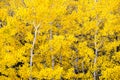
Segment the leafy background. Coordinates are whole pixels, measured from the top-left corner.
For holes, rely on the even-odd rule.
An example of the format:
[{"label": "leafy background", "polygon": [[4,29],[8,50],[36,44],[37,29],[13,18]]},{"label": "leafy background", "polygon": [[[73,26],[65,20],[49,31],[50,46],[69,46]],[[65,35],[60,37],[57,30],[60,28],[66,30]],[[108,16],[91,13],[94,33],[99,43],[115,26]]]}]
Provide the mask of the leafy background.
[{"label": "leafy background", "polygon": [[50,80],[48,79],[57,80],[114,80],[120,80],[120,0],[0,0],[0,79],[3,80],[33,80],[31,79],[38,80]]}]

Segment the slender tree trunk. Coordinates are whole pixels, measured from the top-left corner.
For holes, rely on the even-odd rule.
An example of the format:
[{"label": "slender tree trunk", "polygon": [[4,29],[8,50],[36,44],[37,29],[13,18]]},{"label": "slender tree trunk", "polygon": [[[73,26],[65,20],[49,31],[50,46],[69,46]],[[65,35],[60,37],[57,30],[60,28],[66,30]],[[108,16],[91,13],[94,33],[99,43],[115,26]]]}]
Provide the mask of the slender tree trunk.
[{"label": "slender tree trunk", "polygon": [[[97,42],[97,36],[98,30],[96,29],[94,38],[95,42],[94,40],[95,50],[95,55],[94,62],[94,66],[96,69],[96,64],[98,55]],[[95,68],[94,75],[94,80],[97,80],[97,75],[98,77],[97,72]],[[98,2],[98,0],[95,0],[95,2]],[[95,25],[98,26],[98,25],[99,24]],[[96,18],[97,20],[97,17]]]},{"label": "slender tree trunk", "polygon": [[78,55],[75,60],[75,73],[78,74]]},{"label": "slender tree trunk", "polygon": [[[95,43],[94,41],[95,49],[95,55],[94,62],[94,66],[96,66],[97,59],[98,55],[97,43],[96,39],[97,41],[96,35],[97,37],[97,30],[96,30],[95,34],[94,38],[95,36]],[[95,69],[94,74],[94,80],[97,80],[97,73]]]},{"label": "slender tree trunk", "polygon": [[62,67],[62,54],[60,52],[60,67]]},{"label": "slender tree trunk", "polygon": [[82,61],[82,71],[85,75],[84,66],[84,61]]},{"label": "slender tree trunk", "polygon": [[[52,60],[52,69],[54,69],[54,55],[51,56]],[[52,29],[50,31],[50,40],[52,40],[53,36]],[[52,52],[53,51],[52,46],[52,44],[50,44],[50,51]]]},{"label": "slender tree trunk", "polygon": [[[79,60],[78,55],[78,51],[76,47],[75,49],[76,55],[74,68],[74,73],[77,74],[79,73],[78,66],[78,58]],[[74,80],[78,80],[78,78],[74,78]]]},{"label": "slender tree trunk", "polygon": [[54,70],[55,61],[54,60],[54,55],[52,55],[52,69]]},{"label": "slender tree trunk", "polygon": [[33,53],[36,40],[38,28],[39,28],[40,24],[37,26],[34,25],[35,29],[34,37],[32,45],[30,52],[30,75],[29,80],[32,80],[32,71],[33,59]]},{"label": "slender tree trunk", "polygon": [[[62,67],[62,55],[60,51],[60,67]],[[62,80],[62,73],[60,76],[60,80]]]},{"label": "slender tree trunk", "polygon": [[[52,61],[52,68],[54,71],[55,60],[54,59],[54,55],[52,53],[51,57]],[[50,40],[52,40],[53,36],[52,29],[51,27],[50,34]],[[53,50],[52,48],[52,45],[51,43],[50,48],[51,54]],[[54,78],[51,79],[54,80]]]}]

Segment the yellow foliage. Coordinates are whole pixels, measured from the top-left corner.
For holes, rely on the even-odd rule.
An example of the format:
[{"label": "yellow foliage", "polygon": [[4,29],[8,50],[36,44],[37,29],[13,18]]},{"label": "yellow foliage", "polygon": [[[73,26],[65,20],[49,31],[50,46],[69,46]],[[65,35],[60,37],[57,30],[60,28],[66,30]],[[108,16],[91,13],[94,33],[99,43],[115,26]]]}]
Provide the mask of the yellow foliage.
[{"label": "yellow foliage", "polygon": [[116,80],[120,80],[119,74],[120,70],[120,0],[0,0],[0,80],[26,80],[30,79],[41,80],[45,79],[46,80],[52,79],[57,80],[65,79],[66,80],[94,80],[92,79],[99,80],[105,79]]}]

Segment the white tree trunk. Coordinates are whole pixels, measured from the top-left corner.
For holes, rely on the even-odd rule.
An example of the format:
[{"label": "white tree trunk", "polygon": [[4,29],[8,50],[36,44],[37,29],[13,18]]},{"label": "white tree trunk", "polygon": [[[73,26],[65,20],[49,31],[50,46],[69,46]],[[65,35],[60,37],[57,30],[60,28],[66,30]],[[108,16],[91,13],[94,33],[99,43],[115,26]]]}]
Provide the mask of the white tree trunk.
[{"label": "white tree trunk", "polygon": [[37,26],[34,25],[35,29],[34,37],[32,45],[30,52],[30,76],[29,80],[32,80],[32,71],[33,59],[33,53],[36,40],[38,28],[39,28],[40,24]]},{"label": "white tree trunk", "polygon": [[[94,41],[95,40],[94,44],[95,46],[95,54],[94,63],[94,67],[96,67],[96,64],[98,55],[97,42],[97,36],[98,30],[96,28],[94,39],[95,37]],[[94,74],[94,80],[97,80],[97,73],[95,69],[93,76]],[[95,2],[98,2],[98,0],[95,0]],[[98,25],[99,24],[95,25],[98,26]],[[96,18],[97,20],[97,17]]]}]

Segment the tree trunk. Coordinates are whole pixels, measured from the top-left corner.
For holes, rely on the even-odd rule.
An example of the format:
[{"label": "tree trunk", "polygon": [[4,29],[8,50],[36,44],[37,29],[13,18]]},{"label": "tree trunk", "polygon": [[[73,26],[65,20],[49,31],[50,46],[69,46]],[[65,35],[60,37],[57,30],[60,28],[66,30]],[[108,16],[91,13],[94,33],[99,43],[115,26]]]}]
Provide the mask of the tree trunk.
[{"label": "tree trunk", "polygon": [[[78,52],[77,48],[74,49],[76,53],[75,63],[74,68],[74,72],[75,74],[79,74],[78,65],[78,60],[79,60],[78,56]],[[74,80],[78,80],[79,79],[75,77]]]},{"label": "tree trunk", "polygon": [[[98,55],[97,57],[98,54],[98,51],[96,45],[97,47],[96,36],[97,34],[95,32],[95,43],[94,41],[95,49],[95,53],[94,64],[95,67],[97,59]],[[97,78],[97,73],[95,69],[94,74],[94,80],[98,80],[97,79],[96,76]]]},{"label": "tree trunk", "polygon": [[82,71],[85,75],[84,66],[84,61],[82,61]]},{"label": "tree trunk", "polygon": [[[53,71],[54,69],[55,61],[54,60],[54,56],[55,55],[51,54],[51,56],[52,62],[52,66],[51,64]],[[54,39],[53,38],[52,28],[51,27],[50,34],[50,40]],[[52,47],[52,43],[50,46],[50,49],[51,53],[52,53],[53,49]],[[54,78],[51,79],[54,80]]]},{"label": "tree trunk", "polygon": [[32,45],[30,52],[30,75],[29,80],[32,80],[32,71],[33,59],[33,53],[36,40],[38,28],[39,28],[40,24],[37,26],[34,25],[35,29],[34,37]]},{"label": "tree trunk", "polygon": [[[95,37],[94,35],[95,40],[94,38],[95,42],[94,41],[95,49],[95,54],[94,63],[94,67],[96,67],[96,64],[98,55],[97,42],[97,36],[98,30],[95,31]],[[96,69],[94,72],[94,80],[97,80],[97,75],[98,77]],[[95,2],[98,2],[98,0],[95,0]],[[96,18],[97,20],[97,17]],[[98,24],[97,25],[98,27]]]},{"label": "tree trunk", "polygon": [[[62,55],[60,51],[60,67],[62,67]],[[62,80],[62,75],[60,75],[60,80]]]}]

